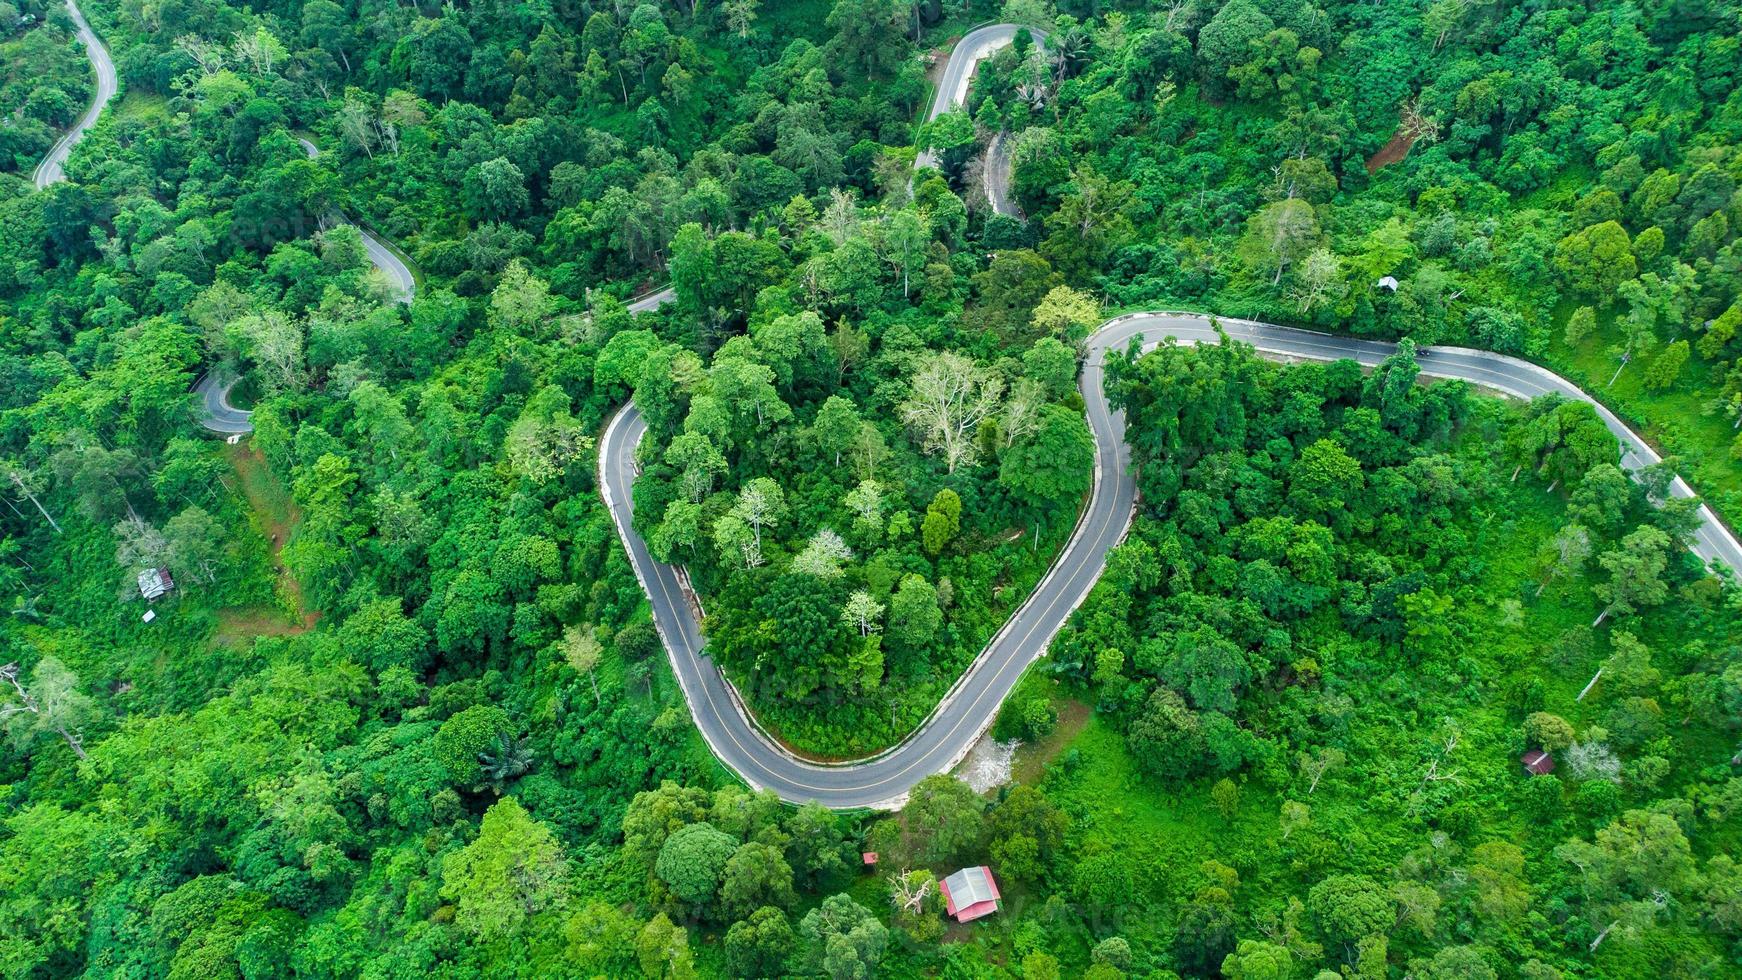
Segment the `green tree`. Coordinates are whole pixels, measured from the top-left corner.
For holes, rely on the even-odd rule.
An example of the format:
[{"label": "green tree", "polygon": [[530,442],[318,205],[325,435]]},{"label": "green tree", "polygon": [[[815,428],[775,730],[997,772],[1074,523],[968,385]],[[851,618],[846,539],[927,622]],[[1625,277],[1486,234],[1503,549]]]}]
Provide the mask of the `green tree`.
[{"label": "green tree", "polygon": [[724,942],[727,964],[733,975],[741,977],[770,977],[783,975],[796,946],[796,938],[785,913],[777,908],[763,907],[731,926],[726,933]]},{"label": "green tree", "polygon": [[1317,919],[1327,938],[1351,948],[1361,941],[1373,936],[1381,936],[1392,924],[1394,915],[1391,900],[1381,886],[1365,876],[1350,874],[1332,875],[1316,884],[1309,891],[1308,906]]},{"label": "green tree", "polygon": [[881,961],[887,944],[887,930],[873,914],[844,894],[826,897],[821,906],[804,915],[798,930],[802,964],[807,972],[826,974],[832,980],[869,980]]},{"label": "green tree", "polygon": [[78,690],[78,677],[58,659],[52,656],[45,656],[34,666],[28,685],[22,680],[16,662],[0,666],[0,691],[5,696],[0,702],[0,723],[16,748],[26,752],[43,735],[58,736],[80,760],[86,759],[80,729],[96,715],[91,698]]},{"label": "green tree", "polygon": [[1118,935],[1101,940],[1091,949],[1091,962],[1097,965],[1107,966],[1120,971],[1130,970],[1133,962],[1133,952],[1128,940]]},{"label": "green tree", "polygon": [[514,736],[514,727],[506,712],[493,705],[474,705],[457,713],[442,723],[434,738],[434,755],[454,782],[465,787],[473,784],[479,776],[479,755],[493,745],[501,735]]},{"label": "green tree", "polygon": [[1079,499],[1089,491],[1094,471],[1095,447],[1087,426],[1080,414],[1048,404],[1042,408],[1039,423],[1033,435],[1018,441],[1003,453],[998,481],[1027,498],[1040,510]]},{"label": "green tree", "polygon": [[1525,720],[1523,729],[1527,739],[1551,752],[1561,751],[1571,745],[1574,739],[1574,731],[1572,725],[1563,718],[1551,713],[1538,711],[1531,714]]},{"label": "green tree", "polygon": [[1238,812],[1240,799],[1240,791],[1238,785],[1228,778],[1223,778],[1214,785],[1211,793],[1212,801],[1225,821],[1232,821]]},{"label": "green tree", "polygon": [[1638,271],[1629,236],[1620,224],[1611,220],[1573,233],[1562,239],[1556,248],[1555,265],[1565,283],[1576,293],[1595,300],[1598,306],[1606,307],[1612,303],[1622,283],[1634,278]]},{"label": "green tree", "polygon": [[519,930],[528,919],[557,905],[565,889],[567,862],[555,837],[548,827],[530,817],[515,798],[507,797],[494,804],[483,816],[478,837],[464,848],[448,856],[443,862],[441,896],[455,904],[454,922],[463,929],[485,939],[504,939]]},{"label": "green tree", "polygon": [[990,853],[1001,874],[1018,880],[1038,883],[1044,880],[1062,856],[1069,819],[1038,788],[1018,784],[992,811]]},{"label": "green tree", "polygon": [[1296,261],[1305,257],[1317,247],[1321,233],[1317,217],[1309,202],[1296,198],[1276,202],[1265,206],[1248,220],[1245,232],[1237,246],[1237,254],[1248,267],[1259,273],[1272,273],[1272,286],[1279,284],[1283,275]]},{"label": "green tree", "polygon": [[1235,951],[1226,957],[1221,966],[1223,976],[1230,980],[1290,980],[1294,975],[1294,959],[1288,948],[1273,943],[1255,940],[1241,940]]},{"label": "green tree", "polygon": [[694,965],[687,929],[673,923],[662,911],[645,925],[636,940],[636,954],[643,976],[657,980],[692,980],[700,975]]},{"label": "green tree", "polygon": [[1611,577],[1594,587],[1594,592],[1605,607],[1593,625],[1598,625],[1612,613],[1628,615],[1640,607],[1658,605],[1668,596],[1668,584],[1661,579],[1667,567],[1671,542],[1667,535],[1656,527],[1642,526],[1625,537],[1617,548],[1599,555],[1598,563]]},{"label": "green tree", "polygon": [[516,217],[528,208],[530,199],[525,176],[519,167],[503,156],[476,165],[466,173],[465,192],[469,210],[481,220],[498,221]]},{"label": "green tree", "polygon": [[1036,341],[1022,356],[1024,375],[1041,384],[1049,397],[1053,399],[1064,399],[1074,390],[1077,372],[1077,359],[1074,350],[1055,337],[1047,336]]},{"label": "green tree", "polygon": [[668,837],[659,851],[655,872],[681,900],[699,906],[710,906],[719,891],[729,862],[738,849],[738,843],[706,821],[682,827]]},{"label": "green tree", "polygon": [[833,41],[838,56],[855,63],[870,77],[885,77],[892,72],[906,50],[907,6],[898,0],[835,0],[824,25],[835,34]]},{"label": "green tree", "polygon": [[1289,502],[1308,514],[1331,514],[1342,510],[1349,495],[1360,491],[1365,481],[1360,464],[1336,441],[1321,439],[1306,447],[1290,469]]},{"label": "green tree", "polygon": [[925,864],[940,864],[966,861],[984,846],[987,833],[986,804],[967,784],[951,776],[939,774],[922,779],[910,792],[908,804],[904,811],[916,840],[913,850],[916,858]]},{"label": "green tree", "polygon": [[1594,308],[1587,306],[1581,306],[1570,316],[1565,327],[1565,339],[1568,346],[1576,347],[1595,332],[1597,324]]},{"label": "green tree", "polygon": [[937,589],[923,576],[910,573],[903,576],[889,603],[887,641],[895,650],[922,651],[930,646],[943,622],[943,611],[940,605]]},{"label": "green tree", "polygon": [[752,841],[738,847],[724,866],[720,889],[721,906],[724,917],[734,919],[745,918],[764,906],[788,906],[795,900],[792,870],[779,849],[769,844]]},{"label": "green tree", "polygon": [[1249,61],[1260,41],[1275,29],[1275,22],[1251,0],[1231,0],[1220,8],[1199,33],[1197,51],[1199,62],[1207,78],[1218,85],[1229,76],[1231,70]]},{"label": "green tree", "polygon": [[1645,384],[1648,389],[1661,391],[1672,387],[1688,359],[1690,352],[1689,342],[1684,339],[1675,341],[1666,346],[1651,362],[1646,371]]},{"label": "green tree", "polygon": [[840,465],[843,454],[851,450],[858,437],[862,421],[856,406],[850,398],[839,395],[832,395],[827,398],[817,414],[812,433],[822,451],[832,455],[836,466]]},{"label": "green tree", "polygon": [[1048,235],[1041,251],[1066,275],[1077,281],[1087,280],[1112,254],[1131,240],[1135,231],[1128,215],[1134,191],[1130,183],[1107,178],[1085,163],[1076,169],[1058,208],[1045,220]]},{"label": "green tree", "polygon": [[959,533],[962,505],[959,495],[954,491],[946,488],[938,491],[928,505],[922,527],[922,540],[927,551],[936,556]]},{"label": "green tree", "polygon": [[1143,708],[1130,724],[1126,741],[1141,767],[1164,781],[1174,781],[1188,776],[1200,765],[1203,746],[1199,717],[1186,706],[1180,695],[1165,687],[1158,687],[1152,692]]}]

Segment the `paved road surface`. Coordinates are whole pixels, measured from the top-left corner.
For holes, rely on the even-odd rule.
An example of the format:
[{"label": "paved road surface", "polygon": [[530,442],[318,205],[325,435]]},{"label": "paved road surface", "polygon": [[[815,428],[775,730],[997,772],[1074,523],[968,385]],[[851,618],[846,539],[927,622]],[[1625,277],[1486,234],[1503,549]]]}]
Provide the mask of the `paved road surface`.
[{"label": "paved road surface", "polygon": [[[1101,574],[1108,551],[1121,540],[1133,515],[1136,489],[1125,442],[1123,414],[1112,411],[1101,389],[1105,354],[1123,350],[1133,336],[1152,346],[1168,335],[1188,343],[1216,340],[1208,317],[1193,314],[1145,313],[1122,316],[1103,325],[1090,339],[1080,385],[1096,447],[1094,489],[1071,539],[1031,597],[998,633],[924,725],[899,746],[870,760],[850,765],[818,765],[797,758],[765,737],[746,713],[734,689],[707,656],[697,615],[684,597],[680,570],[655,561],[631,526],[634,451],[646,425],[630,403],[610,423],[600,447],[601,489],[653,609],[653,616],[699,728],[718,757],[754,787],[771,789],[791,802],[816,800],[835,808],[895,806],[922,777],[952,768],[971,748],[1029,663],[1038,658]],[[1427,348],[1418,357],[1425,375],[1466,380],[1524,398],[1552,392],[1592,403],[1623,444],[1628,470],[1658,461],[1656,454],[1607,410],[1570,383],[1536,365],[1502,355],[1461,348]],[[1350,358],[1371,367],[1396,350],[1392,343],[1346,338],[1248,321],[1221,321],[1228,334],[1274,356],[1320,360]],[[1742,545],[1705,510],[1705,522],[1692,549],[1703,559],[1742,568]],[[1688,487],[1678,479],[1674,493],[1689,496]]]},{"label": "paved road surface", "polygon": [[95,123],[108,103],[118,92],[118,81],[115,68],[106,48],[88,24],[74,0],[67,0],[67,7],[95,73],[96,83],[95,97],[85,112],[75,123],[52,147],[33,173],[34,186],[40,190],[65,179],[64,165],[73,147]]},{"label": "paved road surface", "polygon": [[985,163],[982,169],[982,180],[983,190],[994,213],[1021,218],[1022,212],[1010,195],[1010,183],[1011,165],[1008,140],[1004,134],[997,134],[993,139],[987,151]]},{"label": "paved road surface", "polygon": [[[927,117],[929,121],[960,106],[964,103],[979,63],[1013,41],[1023,27],[1012,24],[999,24],[979,28],[966,34],[952,50]],[[1010,200],[1008,191],[1010,163],[1002,139],[997,137],[989,148],[983,174],[984,191],[996,214],[1017,215],[1019,211]],[[915,168],[936,167],[939,161],[929,149],[916,156]],[[1039,30],[1029,29],[1036,44],[1043,52],[1046,35]]]},{"label": "paved road surface", "polygon": [[633,300],[626,304],[626,310],[632,314],[651,311],[675,301],[675,288],[668,286]]},{"label": "paved road surface", "polygon": [[196,383],[193,390],[200,400],[199,411],[201,424],[210,431],[225,434],[245,434],[252,431],[251,412],[236,408],[230,404],[229,394],[238,379],[215,369],[201,376]]},{"label": "paved road surface", "polygon": [[[228,401],[229,392],[237,380],[233,377],[220,375],[214,370],[202,375],[193,388],[200,399],[199,413],[201,425],[210,431],[222,434],[248,433],[252,431],[251,412],[235,408]],[[388,278],[394,287],[397,300],[402,303],[411,302],[415,292],[415,279],[409,266],[368,229],[357,226],[370,263]],[[319,148],[310,140],[297,135],[296,140],[311,161],[319,155]],[[341,211],[332,213],[337,221],[348,221]]]},{"label": "paved road surface", "polygon": [[[370,262],[390,280],[394,287],[397,301],[408,304],[415,296],[415,278],[409,266],[390,248],[367,228],[357,226]],[[319,156],[319,149],[311,140],[298,136],[297,141],[311,160]],[[338,221],[349,222],[342,212],[334,211]]]}]

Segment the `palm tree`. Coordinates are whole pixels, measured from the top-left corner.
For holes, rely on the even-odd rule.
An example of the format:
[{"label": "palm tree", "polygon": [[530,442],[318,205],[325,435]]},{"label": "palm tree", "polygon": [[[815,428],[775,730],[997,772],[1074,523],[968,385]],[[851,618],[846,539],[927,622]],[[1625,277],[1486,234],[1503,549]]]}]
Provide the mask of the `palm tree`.
[{"label": "palm tree", "polygon": [[1073,27],[1049,40],[1049,50],[1056,78],[1061,81],[1077,74],[1090,60],[1091,38],[1082,27]]},{"label": "palm tree", "polygon": [[506,733],[500,733],[492,748],[479,753],[478,758],[485,779],[499,795],[506,783],[523,775],[532,768],[534,757],[524,740],[518,740]]}]

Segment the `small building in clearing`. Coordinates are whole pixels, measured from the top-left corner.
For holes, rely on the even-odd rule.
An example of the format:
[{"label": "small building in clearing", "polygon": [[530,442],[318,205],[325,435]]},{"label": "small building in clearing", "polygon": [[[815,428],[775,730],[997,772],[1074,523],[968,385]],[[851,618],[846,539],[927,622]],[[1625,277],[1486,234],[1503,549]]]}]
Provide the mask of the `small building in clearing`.
[{"label": "small building in clearing", "polygon": [[1554,770],[1555,766],[1552,756],[1542,748],[1535,748],[1525,753],[1520,760],[1526,771],[1533,775],[1551,774]]},{"label": "small building in clearing", "polygon": [[175,589],[175,583],[168,568],[150,568],[139,572],[137,578],[138,589],[142,597],[149,603]]},{"label": "small building in clearing", "polygon": [[944,879],[939,885],[946,903],[947,914],[964,923],[989,915],[997,911],[1000,893],[989,867],[979,866],[960,870]]}]

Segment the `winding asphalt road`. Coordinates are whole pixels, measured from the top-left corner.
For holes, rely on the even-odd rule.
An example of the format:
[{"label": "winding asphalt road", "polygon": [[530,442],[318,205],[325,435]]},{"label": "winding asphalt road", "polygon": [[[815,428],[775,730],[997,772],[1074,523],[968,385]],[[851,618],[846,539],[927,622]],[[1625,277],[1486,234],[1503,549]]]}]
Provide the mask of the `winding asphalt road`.
[{"label": "winding asphalt road", "polygon": [[252,432],[251,412],[234,407],[229,400],[230,391],[238,380],[234,375],[214,368],[201,376],[196,382],[193,389],[199,400],[198,409],[200,424],[210,431],[224,435],[246,434]]},{"label": "winding asphalt road", "polygon": [[[1110,408],[1102,388],[1104,358],[1139,337],[1147,348],[1170,336],[1184,343],[1217,342],[1211,318],[1199,314],[1155,312],[1124,315],[1102,325],[1089,340],[1080,386],[1096,448],[1093,490],[1073,534],[1046,577],[959,680],[929,719],[902,744],[868,760],[840,765],[817,764],[796,757],[769,738],[750,717],[735,689],[707,657],[697,611],[687,598],[682,570],[654,560],[631,523],[634,451],[646,427],[633,404],[626,405],[609,423],[600,447],[600,485],[644,591],[697,725],[716,755],[753,787],[770,789],[793,803],[815,800],[834,808],[895,807],[918,780],[954,767],[984,731],[1026,667],[1045,652],[1051,640],[1099,578],[1109,551],[1123,538],[1134,513],[1136,486],[1125,441],[1123,416]],[[1423,375],[1464,380],[1526,399],[1551,393],[1591,403],[1622,444],[1624,465],[1630,472],[1659,461],[1657,454],[1601,404],[1550,371],[1513,357],[1464,348],[1434,347],[1417,352]],[[1347,338],[1252,321],[1222,320],[1226,334],[1274,357],[1315,360],[1351,359],[1372,367],[1397,350],[1392,343]],[[1691,550],[1702,559],[1742,570],[1742,545],[1706,510]],[[1679,477],[1671,490],[1678,497],[1692,494]]]},{"label": "winding asphalt road", "polygon": [[96,122],[103,110],[118,91],[118,79],[115,67],[106,48],[87,22],[74,0],[66,0],[67,8],[95,74],[96,92],[91,104],[70,129],[57,140],[33,173],[34,186],[40,190],[65,179],[64,166],[72,148]]},{"label": "winding asphalt road", "polygon": [[[397,302],[409,303],[415,296],[415,278],[409,266],[399,255],[377,236],[359,224],[358,229],[370,262],[388,278],[393,285]],[[313,142],[301,136],[296,136],[297,141],[310,160],[317,159],[320,151]],[[353,223],[341,212],[335,209],[332,213],[333,220],[345,223]]]},{"label": "winding asphalt road", "polygon": [[[237,380],[232,374],[213,368],[196,381],[193,391],[200,399],[198,411],[200,424],[210,431],[221,434],[244,434],[252,432],[251,412],[234,407],[229,400],[229,394]],[[384,274],[393,285],[396,301],[409,303],[415,295],[415,278],[410,268],[392,249],[366,228],[357,226],[369,260],[373,266]],[[313,142],[298,135],[296,140],[311,161],[319,156],[319,149]],[[336,210],[331,214],[334,221],[349,222],[343,213]]]},{"label": "winding asphalt road", "polygon": [[[963,37],[952,50],[927,115],[929,121],[964,104],[979,64],[1005,46],[1011,44],[1024,27],[1013,24],[996,24],[975,29]],[[1008,186],[1010,165],[1003,138],[1001,133],[994,137],[987,151],[985,165],[982,169],[983,190],[995,213],[1016,216],[1019,212],[1010,199]],[[938,156],[928,149],[916,155],[915,169],[938,166]],[[1027,28],[1036,45],[1044,52],[1046,35],[1037,29]]]},{"label": "winding asphalt road", "polygon": [[[895,808],[919,779],[951,769],[969,752],[1028,665],[1040,656],[1101,575],[1108,552],[1123,538],[1135,512],[1136,488],[1125,441],[1123,414],[1112,410],[1102,389],[1104,359],[1138,337],[1147,349],[1171,336],[1183,343],[1218,342],[1212,319],[1202,314],[1153,312],[1125,315],[1106,322],[1091,336],[1079,382],[1096,448],[1093,491],[1072,535],[1046,576],[922,725],[898,746],[868,759],[833,766],[799,759],[768,736],[750,716],[735,688],[708,658],[696,608],[683,569],[656,561],[632,526],[632,487],[637,471],[633,455],[647,425],[630,402],[610,421],[600,445],[600,489],[652,608],[653,617],[696,724],[717,757],[752,786],[794,802],[817,801],[834,808]],[[1465,348],[1433,347],[1417,352],[1423,375],[1461,379],[1524,399],[1552,393],[1590,403],[1622,444],[1622,464],[1630,473],[1659,461],[1658,455],[1604,406],[1558,375],[1531,363],[1503,355]],[[1348,338],[1253,321],[1220,320],[1224,332],[1275,358],[1318,360],[1351,359],[1371,368],[1396,351],[1393,343]],[[954,50],[929,117],[948,111],[964,99],[975,65],[1017,34],[1014,25],[997,25],[970,32]],[[1691,550],[1704,561],[1742,570],[1742,544],[1705,507]],[[1008,160],[994,147],[987,169],[988,197],[999,212],[1008,214]],[[631,312],[655,309],[673,298],[669,288],[629,304]],[[1679,498],[1693,495],[1679,476],[1670,491]],[[936,163],[922,154],[915,167]]]}]

